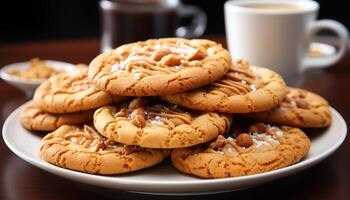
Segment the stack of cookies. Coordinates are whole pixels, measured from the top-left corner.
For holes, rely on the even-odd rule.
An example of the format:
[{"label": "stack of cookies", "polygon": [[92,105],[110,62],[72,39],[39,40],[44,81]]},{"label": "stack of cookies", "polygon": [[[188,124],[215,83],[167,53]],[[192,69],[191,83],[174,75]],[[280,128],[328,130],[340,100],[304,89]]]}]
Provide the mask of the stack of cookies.
[{"label": "stack of cookies", "polygon": [[21,111],[20,121],[25,128],[36,131],[54,131],[62,125],[80,125],[91,121],[95,109],[101,106],[108,104],[112,102],[111,96],[107,93],[98,89],[90,83],[87,77],[87,66],[81,64],[76,66],[76,72],[73,74],[62,73],[54,76],[41,84],[36,90],[33,101],[28,102]]},{"label": "stack of cookies", "polygon": [[49,79],[37,89],[33,101],[26,104],[21,112],[21,122],[27,129],[41,131],[54,131],[43,137],[40,154],[43,159],[57,166],[93,174],[117,174],[130,172],[152,166],[170,156],[174,167],[185,173],[205,178],[234,177],[265,172],[295,164],[307,155],[310,148],[310,140],[299,127],[315,128],[326,127],[332,122],[328,102],[321,97],[305,90],[287,87],[280,75],[266,68],[251,66],[246,60],[231,60],[230,53],[219,44],[208,40],[191,40],[176,38],[168,38],[127,44],[98,56],[92,61],[87,69],[81,69],[73,74],[60,74]]}]

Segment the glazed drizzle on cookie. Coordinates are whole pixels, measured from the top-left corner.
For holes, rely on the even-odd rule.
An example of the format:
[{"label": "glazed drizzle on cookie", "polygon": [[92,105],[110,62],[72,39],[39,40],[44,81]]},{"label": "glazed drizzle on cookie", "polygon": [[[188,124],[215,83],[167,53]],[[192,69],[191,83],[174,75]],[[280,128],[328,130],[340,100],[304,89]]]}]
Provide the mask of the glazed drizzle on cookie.
[{"label": "glazed drizzle on cookie", "polygon": [[63,76],[59,77],[63,80],[53,81],[51,82],[51,86],[54,94],[61,94],[59,93],[68,94],[74,94],[88,89],[97,90],[87,77],[87,69],[82,69],[82,66],[78,65],[76,71],[73,71],[72,76],[70,74],[65,76]]},{"label": "glazed drizzle on cookie", "polygon": [[68,141],[83,147],[85,149],[89,151],[98,153],[100,154],[117,153],[121,155],[125,155],[130,154],[136,151],[142,151],[145,149],[144,148],[132,146],[127,146],[113,141],[102,136],[92,127],[88,125],[84,125],[84,127],[83,128],[77,127],[69,132],[62,135],[63,138]]},{"label": "glazed drizzle on cookie", "polygon": [[207,56],[205,48],[197,48],[193,47],[185,41],[177,41],[165,41],[159,44],[148,46],[142,43],[140,43],[131,48],[132,49],[122,48],[118,49],[118,54],[122,55],[122,56],[115,58],[115,64],[111,68],[111,72],[117,72],[122,74],[127,75],[131,73],[134,79],[141,79],[145,77],[160,74],[164,74],[175,73],[187,67],[199,66],[201,65],[195,62],[203,59]]},{"label": "glazed drizzle on cookie", "polygon": [[261,87],[263,83],[260,79],[260,75],[256,72],[250,67],[248,62],[244,60],[237,60],[231,67],[229,71],[224,78],[214,83],[212,83],[208,89],[210,93],[215,94],[224,94],[229,96],[236,95],[245,94],[256,90]]},{"label": "glazed drizzle on cookie", "polygon": [[131,121],[132,124],[141,128],[148,126],[154,126],[154,125],[170,127],[172,129],[179,125],[184,124],[190,124],[192,120],[191,114],[183,111],[175,105],[170,106],[161,104],[156,104],[150,105],[148,98],[137,98],[129,103],[128,107],[122,108],[113,116],[126,119]]}]

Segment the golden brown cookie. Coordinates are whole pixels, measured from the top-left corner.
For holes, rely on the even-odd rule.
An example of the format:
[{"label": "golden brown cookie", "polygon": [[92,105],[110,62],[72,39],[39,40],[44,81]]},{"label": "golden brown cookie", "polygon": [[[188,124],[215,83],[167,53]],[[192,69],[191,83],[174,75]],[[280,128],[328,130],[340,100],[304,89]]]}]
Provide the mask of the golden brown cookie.
[{"label": "golden brown cookie", "polygon": [[65,168],[88,173],[95,174],[118,174],[130,172],[138,170],[152,166],[162,161],[168,154],[168,152],[163,150],[149,149],[132,146],[127,146],[113,142],[103,137],[97,133],[93,127],[87,126],[82,127],[65,125],[54,131],[43,138],[40,150],[40,154],[42,158],[52,164]]},{"label": "golden brown cookie", "polygon": [[214,111],[232,113],[245,113],[269,110],[270,109],[278,105],[283,99],[285,95],[285,84],[282,78],[276,73],[268,69],[259,67],[252,67],[244,60],[239,60],[234,62],[226,76],[216,82],[200,88],[187,92],[163,96],[162,99],[168,102],[193,109],[205,111]]},{"label": "golden brown cookie", "polygon": [[65,124],[68,125],[77,125],[92,121],[93,117],[94,110],[90,110],[72,113],[60,114],[55,114],[49,113],[44,111],[32,101],[26,103],[22,109],[20,115],[20,120],[22,125],[27,129],[37,131],[52,131]]},{"label": "golden brown cookie", "polygon": [[76,112],[86,110],[94,109],[112,102],[111,96],[107,93],[98,89],[91,83],[87,77],[87,70],[80,69],[76,71],[76,73],[69,74],[65,73],[54,76],[42,83],[37,89],[34,95],[34,100],[37,105],[43,110],[52,113],[65,113]]},{"label": "golden brown cookie", "polygon": [[[262,123],[252,125],[249,129],[237,131],[225,137],[221,135],[215,140],[204,145],[200,145],[190,148],[174,149],[171,155],[172,161],[174,166],[181,171],[186,173],[205,178],[217,178],[234,177],[260,173],[282,168],[296,163],[306,156],[310,148],[310,140],[300,129],[285,126],[279,127],[266,125]],[[238,125],[235,122],[235,127]]]},{"label": "golden brown cookie", "polygon": [[113,106],[105,106],[95,111],[94,118],[94,124],[96,128],[101,134],[110,139],[124,144],[152,148],[175,148],[191,146],[208,141],[224,133],[230,126],[232,117],[228,114],[219,114],[210,112],[204,113],[182,109],[182,108],[172,105],[165,104],[164,102],[155,102],[149,97],[135,99],[128,104],[125,104],[119,107]]},{"label": "golden brown cookie", "polygon": [[326,127],[330,125],[332,119],[330,110],[328,102],[325,99],[318,95],[309,91],[301,89],[288,87],[286,97],[281,104],[277,107],[268,111],[255,113],[251,113],[244,116],[248,117],[248,118],[269,123],[294,126],[300,127],[315,128]]},{"label": "golden brown cookie", "polygon": [[229,53],[218,43],[208,40],[190,40],[178,38],[157,39],[133,43],[121,46],[111,51],[102,54],[96,57],[89,65],[89,77],[98,88],[105,90],[113,94],[124,96],[155,96],[182,92],[196,88],[218,80],[228,71],[231,61]]}]

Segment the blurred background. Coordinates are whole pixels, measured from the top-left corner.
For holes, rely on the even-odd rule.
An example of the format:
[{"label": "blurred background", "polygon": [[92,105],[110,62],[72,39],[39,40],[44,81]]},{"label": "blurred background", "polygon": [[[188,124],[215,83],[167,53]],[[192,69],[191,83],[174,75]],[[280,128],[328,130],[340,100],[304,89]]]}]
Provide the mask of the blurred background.
[{"label": "blurred background", "polygon": [[[84,38],[99,37],[101,32],[100,23],[100,16],[98,4],[99,0],[46,0],[24,1],[10,1],[6,0],[1,2],[0,11],[0,43],[8,43],[20,41],[37,40],[61,39]],[[224,34],[225,29],[224,26],[223,5],[226,0],[182,0],[183,3],[198,6],[204,10],[208,16],[208,25],[205,34]],[[321,5],[319,18],[331,18],[344,23],[349,29],[350,25],[350,16],[346,8],[344,10],[344,3],[326,0],[317,0]]]}]

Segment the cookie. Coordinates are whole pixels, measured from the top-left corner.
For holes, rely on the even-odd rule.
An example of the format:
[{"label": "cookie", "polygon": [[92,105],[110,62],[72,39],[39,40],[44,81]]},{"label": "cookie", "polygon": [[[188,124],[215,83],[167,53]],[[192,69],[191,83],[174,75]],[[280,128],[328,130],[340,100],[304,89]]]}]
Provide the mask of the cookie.
[{"label": "cookie", "polygon": [[41,84],[36,90],[33,98],[36,104],[43,110],[52,113],[66,113],[75,112],[94,109],[113,102],[111,96],[107,93],[98,89],[91,83],[87,77],[87,70],[80,69],[70,74],[66,73],[60,74],[50,78]]},{"label": "cookie", "polygon": [[251,125],[249,129],[237,131],[233,134],[228,135],[225,137],[221,135],[215,140],[209,143],[190,148],[174,149],[171,155],[173,165],[179,170],[185,173],[205,178],[216,178],[235,177],[260,173],[282,168],[296,163],[306,156],[310,149],[310,139],[300,129],[285,126],[279,127],[266,125],[261,123]]},{"label": "cookie", "polygon": [[67,125],[77,125],[92,121],[93,117],[94,110],[90,110],[72,113],[60,114],[55,114],[49,113],[44,111],[32,101],[26,103],[22,109],[20,115],[20,121],[23,126],[28,130],[41,131],[51,131],[55,130],[62,125],[66,124]]},{"label": "cookie", "polygon": [[281,104],[277,107],[271,110],[263,112],[254,113],[250,113],[245,116],[251,119],[277,124],[309,128],[317,128],[326,127],[330,125],[332,119],[329,104],[325,99],[318,95],[309,91],[302,89],[288,87],[286,97]]},{"label": "cookie", "polygon": [[182,92],[206,85],[219,79],[228,71],[231,61],[229,53],[218,43],[208,40],[197,39],[191,40],[176,38],[166,38],[164,39],[155,39],[123,45],[111,51],[102,54],[96,57],[89,65],[89,77],[97,87],[110,93],[123,96],[155,96]]},{"label": "cookie", "polygon": [[230,126],[232,117],[228,114],[221,114],[209,112],[203,113],[194,111],[186,110],[174,105],[168,105],[163,102],[158,102],[148,97],[134,99],[130,103],[119,106],[105,106],[95,111],[94,116],[94,125],[99,132],[106,137],[117,142],[129,145],[134,145],[151,148],[175,148],[191,146],[211,140],[221,134],[225,133]]},{"label": "cookie", "polygon": [[162,99],[168,102],[197,110],[208,111],[214,111],[232,113],[248,113],[268,110],[278,105],[283,99],[285,95],[285,84],[282,78],[276,73],[268,69],[259,67],[251,67],[245,60],[239,60],[234,62],[226,76],[216,82],[194,90],[182,93],[163,96]]},{"label": "cookie", "polygon": [[113,142],[103,137],[96,132],[94,128],[86,125],[83,127],[64,125],[55,131],[49,134],[42,139],[42,143],[40,149],[40,154],[43,160],[55,165],[65,168],[92,174],[118,174],[131,172],[152,166],[162,161],[169,153],[163,150],[149,149],[132,146],[127,146]]}]

